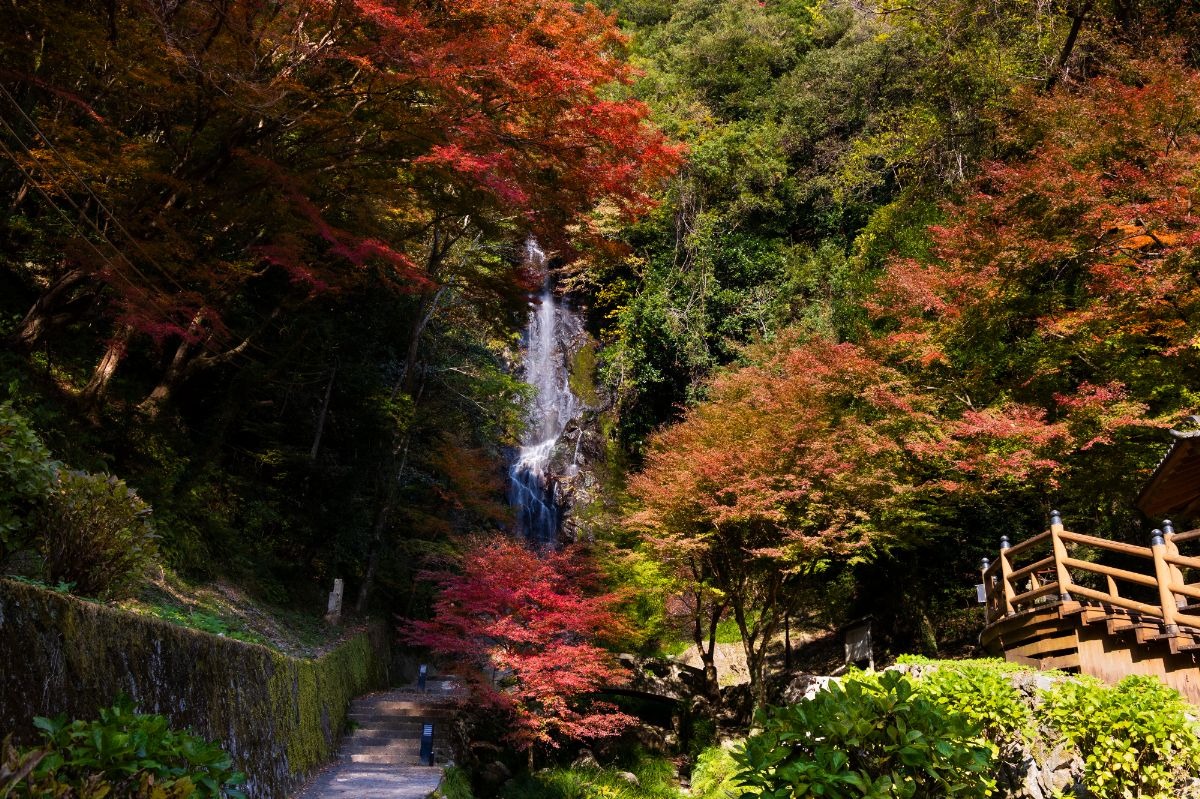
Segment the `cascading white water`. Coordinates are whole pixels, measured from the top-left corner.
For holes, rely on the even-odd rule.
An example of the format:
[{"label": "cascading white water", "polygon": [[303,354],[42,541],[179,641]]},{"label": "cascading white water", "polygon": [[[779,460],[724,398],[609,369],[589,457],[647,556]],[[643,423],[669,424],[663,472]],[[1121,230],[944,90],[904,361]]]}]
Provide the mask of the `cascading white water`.
[{"label": "cascading white water", "polygon": [[[582,405],[572,392],[569,383],[569,368],[572,344],[583,330],[580,318],[554,295],[548,276],[535,306],[531,309],[524,339],[524,379],[536,392],[529,411],[528,423],[518,454],[510,469],[509,502],[517,508],[517,528],[530,542],[543,546],[556,545],[561,517],[561,508],[550,466],[556,445],[569,423],[579,415]],[[545,273],[546,256],[533,239],[527,241],[526,256],[529,267]]]}]

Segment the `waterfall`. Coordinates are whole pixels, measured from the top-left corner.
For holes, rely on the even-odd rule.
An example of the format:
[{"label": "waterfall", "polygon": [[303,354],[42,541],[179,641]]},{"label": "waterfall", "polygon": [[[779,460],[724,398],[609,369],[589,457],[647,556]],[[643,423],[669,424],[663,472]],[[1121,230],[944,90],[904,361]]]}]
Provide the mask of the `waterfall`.
[{"label": "waterfall", "polygon": [[[530,312],[523,339],[524,361],[522,378],[536,390],[529,410],[528,423],[518,452],[510,470],[509,501],[517,510],[517,529],[532,543],[543,546],[556,545],[561,519],[561,508],[551,464],[557,443],[570,422],[580,414],[582,406],[569,387],[569,370],[572,346],[583,330],[579,316],[555,295],[548,274],[543,288]],[[526,245],[527,264],[537,271],[546,272],[546,255],[531,238]]]}]

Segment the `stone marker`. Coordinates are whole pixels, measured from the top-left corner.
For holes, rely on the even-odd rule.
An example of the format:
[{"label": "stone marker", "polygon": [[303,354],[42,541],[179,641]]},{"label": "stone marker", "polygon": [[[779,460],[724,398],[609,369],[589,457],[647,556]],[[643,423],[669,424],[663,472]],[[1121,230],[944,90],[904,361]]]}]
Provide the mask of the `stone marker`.
[{"label": "stone marker", "polygon": [[325,615],[325,619],[328,623],[336,625],[340,623],[341,614],[344,589],[344,581],[340,578],[335,578],[333,588],[329,595],[327,610]]}]

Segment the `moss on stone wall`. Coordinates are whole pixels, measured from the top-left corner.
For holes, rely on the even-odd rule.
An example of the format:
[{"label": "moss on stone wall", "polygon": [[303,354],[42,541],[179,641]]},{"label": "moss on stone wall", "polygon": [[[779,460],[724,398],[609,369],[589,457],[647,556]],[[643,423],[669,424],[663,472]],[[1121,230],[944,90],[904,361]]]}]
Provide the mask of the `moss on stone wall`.
[{"label": "moss on stone wall", "polygon": [[31,722],[34,715],[91,718],[123,692],[133,698],[141,712],[163,713],[178,727],[190,727],[206,737],[221,742],[247,774],[249,795],[266,799],[286,796],[315,768],[335,756],[351,697],[387,685],[388,630],[376,623],[317,660],[296,659],[260,646],[180,627],[18,583],[0,580],[0,737],[12,731],[18,740],[31,742],[35,737]]}]

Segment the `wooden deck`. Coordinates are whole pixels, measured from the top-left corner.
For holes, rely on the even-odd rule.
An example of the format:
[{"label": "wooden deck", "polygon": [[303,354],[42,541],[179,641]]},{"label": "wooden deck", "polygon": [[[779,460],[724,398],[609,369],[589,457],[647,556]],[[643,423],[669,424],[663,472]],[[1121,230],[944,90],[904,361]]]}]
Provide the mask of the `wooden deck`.
[{"label": "wooden deck", "polygon": [[1011,547],[1004,539],[996,562],[983,562],[983,579],[988,623],[980,637],[987,652],[1042,669],[1059,669],[1091,675],[1113,683],[1130,674],[1151,674],[1177,689],[1194,704],[1200,704],[1200,558],[1182,554],[1180,550],[1200,540],[1200,529],[1176,534],[1168,521],[1152,534],[1149,547],[1133,545],[1067,531],[1055,512],[1049,529]]}]

